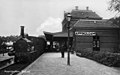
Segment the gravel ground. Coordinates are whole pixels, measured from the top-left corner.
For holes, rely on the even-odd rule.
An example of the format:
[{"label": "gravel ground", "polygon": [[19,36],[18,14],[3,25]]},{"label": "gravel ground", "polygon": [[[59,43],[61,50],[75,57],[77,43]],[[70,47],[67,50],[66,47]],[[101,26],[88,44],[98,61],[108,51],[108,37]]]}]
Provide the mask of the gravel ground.
[{"label": "gravel ground", "polygon": [[68,66],[67,63],[67,53],[65,53],[65,58],[61,58],[61,54],[59,53],[45,53],[29,66],[20,73],[17,75],[120,75],[120,69],[116,68],[118,69],[112,67],[108,67],[100,64],[91,60],[84,58],[82,58],[72,54],[71,53],[70,57],[71,55],[70,60],[71,58],[70,63],[72,65]]}]

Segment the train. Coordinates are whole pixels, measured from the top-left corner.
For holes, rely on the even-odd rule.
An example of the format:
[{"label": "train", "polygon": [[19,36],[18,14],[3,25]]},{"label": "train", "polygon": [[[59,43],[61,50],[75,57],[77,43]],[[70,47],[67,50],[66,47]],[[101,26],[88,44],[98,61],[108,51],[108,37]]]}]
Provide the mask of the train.
[{"label": "train", "polygon": [[46,43],[47,45],[45,38],[42,37],[28,36],[29,35],[25,36],[24,33],[24,26],[21,26],[21,36],[17,41],[13,43],[13,51],[9,53],[8,54],[8,55],[13,56],[14,56],[14,61],[15,63],[22,62],[31,62],[38,57],[44,53],[46,48]]}]

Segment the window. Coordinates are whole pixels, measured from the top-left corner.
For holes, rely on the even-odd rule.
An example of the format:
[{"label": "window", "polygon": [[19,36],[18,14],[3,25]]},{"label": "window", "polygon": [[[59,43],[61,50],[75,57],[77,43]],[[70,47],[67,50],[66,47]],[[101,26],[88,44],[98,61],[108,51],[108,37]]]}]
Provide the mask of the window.
[{"label": "window", "polygon": [[93,51],[100,51],[100,43],[99,36],[93,36]]}]

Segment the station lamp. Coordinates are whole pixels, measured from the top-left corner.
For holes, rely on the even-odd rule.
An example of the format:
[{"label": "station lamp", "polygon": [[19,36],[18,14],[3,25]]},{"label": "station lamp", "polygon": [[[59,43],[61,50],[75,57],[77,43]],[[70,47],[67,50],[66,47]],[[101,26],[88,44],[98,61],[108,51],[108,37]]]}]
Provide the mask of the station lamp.
[{"label": "station lamp", "polygon": [[67,50],[68,55],[67,58],[67,65],[70,65],[70,22],[72,17],[70,13],[68,13],[66,19],[67,17],[67,25],[68,33],[68,37]]}]

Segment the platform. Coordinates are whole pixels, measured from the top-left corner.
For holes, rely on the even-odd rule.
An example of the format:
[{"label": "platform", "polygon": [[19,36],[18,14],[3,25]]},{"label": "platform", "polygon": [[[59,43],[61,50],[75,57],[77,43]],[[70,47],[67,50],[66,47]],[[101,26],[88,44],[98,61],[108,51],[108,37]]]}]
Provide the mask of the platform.
[{"label": "platform", "polygon": [[44,53],[43,55],[39,57],[39,58],[26,68],[19,73],[18,75],[120,75],[120,69],[112,68],[113,67],[108,67],[93,61],[88,59],[79,57],[74,54],[70,54],[70,60],[71,58],[70,63],[72,65],[68,66],[70,65],[67,65],[67,53],[65,53],[65,58],[61,58],[61,54],[59,53]]},{"label": "platform", "polygon": [[4,53],[4,57],[3,54],[0,54],[0,62],[8,59],[13,58],[13,56],[9,56],[8,53]]}]

